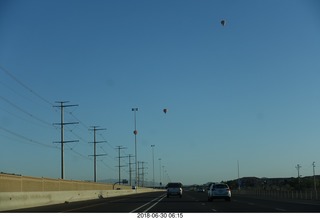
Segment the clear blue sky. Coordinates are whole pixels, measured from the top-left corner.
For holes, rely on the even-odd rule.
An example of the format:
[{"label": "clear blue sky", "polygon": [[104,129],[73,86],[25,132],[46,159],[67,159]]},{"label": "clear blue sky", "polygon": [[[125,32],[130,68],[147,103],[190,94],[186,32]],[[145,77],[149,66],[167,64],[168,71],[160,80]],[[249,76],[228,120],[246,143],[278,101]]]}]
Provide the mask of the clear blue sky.
[{"label": "clear blue sky", "polygon": [[[316,172],[320,171],[320,7],[319,1],[278,0],[262,1],[222,1],[207,0],[145,1],[27,0],[0,0],[0,171],[25,175],[55,178],[60,178],[60,145],[52,142],[60,140],[60,128],[51,124],[60,122],[60,110],[54,107],[56,101],[69,101],[80,106],[65,109],[65,122],[81,122],[77,125],[65,126],[65,140],[79,140],[79,143],[70,143],[65,146],[65,179],[93,180],[93,155],[93,132],[87,130],[94,125],[108,130],[97,132],[97,140],[108,142],[98,144],[98,154],[107,153],[106,157],[98,157],[98,180],[118,177],[117,145],[125,147],[120,156],[134,155],[134,115],[131,109],[137,106],[137,130],[138,160],[146,162],[146,179],[152,182],[153,172],[151,145],[155,145],[155,180],[159,183],[160,167],[159,159],[161,157],[162,181],[180,181],[186,184],[237,179],[237,160],[240,164],[240,177],[250,176],[265,177],[297,177],[295,165],[301,164],[301,176],[312,175],[312,162],[316,161]],[[128,167],[122,167],[122,178],[128,179]],[[123,158],[121,165],[128,165],[128,158]],[[223,18],[228,22],[224,27],[219,23]],[[168,109],[167,115],[162,112],[164,108]]]}]

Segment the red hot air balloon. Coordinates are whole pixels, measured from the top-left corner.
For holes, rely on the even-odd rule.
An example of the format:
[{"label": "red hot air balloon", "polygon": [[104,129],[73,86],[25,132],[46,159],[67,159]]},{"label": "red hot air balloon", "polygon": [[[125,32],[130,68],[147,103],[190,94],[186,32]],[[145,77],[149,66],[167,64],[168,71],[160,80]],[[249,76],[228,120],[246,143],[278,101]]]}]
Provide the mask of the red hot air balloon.
[{"label": "red hot air balloon", "polygon": [[167,109],[163,109],[163,111],[166,115],[167,112]]}]

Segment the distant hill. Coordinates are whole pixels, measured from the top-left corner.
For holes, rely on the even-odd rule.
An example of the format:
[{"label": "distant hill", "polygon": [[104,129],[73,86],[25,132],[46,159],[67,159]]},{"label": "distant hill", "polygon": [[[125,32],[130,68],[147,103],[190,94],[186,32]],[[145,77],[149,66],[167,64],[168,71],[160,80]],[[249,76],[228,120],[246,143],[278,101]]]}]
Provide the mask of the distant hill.
[{"label": "distant hill", "polygon": [[299,177],[279,178],[270,178],[262,177],[264,178],[250,177],[243,177],[238,180],[239,179],[231,180],[226,182],[230,187],[234,189],[239,188],[240,184],[240,188],[244,189],[253,188],[266,189],[288,190],[286,191],[299,190],[309,190],[314,189],[314,180],[316,183],[316,187],[319,188],[320,186],[320,175],[315,175],[315,181],[313,176],[308,176],[297,178]]}]

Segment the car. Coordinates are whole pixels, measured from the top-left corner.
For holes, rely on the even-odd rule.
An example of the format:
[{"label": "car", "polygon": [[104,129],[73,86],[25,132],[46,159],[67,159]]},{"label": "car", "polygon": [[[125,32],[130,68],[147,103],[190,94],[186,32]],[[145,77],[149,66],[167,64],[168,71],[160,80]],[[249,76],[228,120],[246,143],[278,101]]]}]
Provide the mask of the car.
[{"label": "car", "polygon": [[195,191],[200,192],[205,192],[205,189],[203,188],[197,188],[197,190]]},{"label": "car", "polygon": [[169,198],[171,196],[180,196],[178,197],[182,198],[183,191],[182,187],[182,183],[178,182],[172,182],[168,183],[166,187],[167,191],[167,198]]},{"label": "car", "polygon": [[231,201],[231,191],[228,185],[224,183],[220,183],[216,184],[211,184],[208,190],[208,201],[213,201],[213,199],[225,199],[227,201]]}]

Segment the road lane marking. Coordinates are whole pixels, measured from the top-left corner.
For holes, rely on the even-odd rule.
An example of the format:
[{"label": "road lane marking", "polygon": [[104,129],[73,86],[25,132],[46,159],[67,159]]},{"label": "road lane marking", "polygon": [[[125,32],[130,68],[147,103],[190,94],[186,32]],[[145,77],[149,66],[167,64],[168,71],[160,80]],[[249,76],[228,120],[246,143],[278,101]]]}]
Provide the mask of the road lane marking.
[{"label": "road lane marking", "polygon": [[109,202],[111,203],[118,203],[116,202],[127,200],[129,198],[121,198],[123,199],[119,199],[112,201]]},{"label": "road lane marking", "polygon": [[133,213],[141,208],[142,208],[153,202],[158,199],[162,199],[167,195],[165,194],[163,195],[162,195],[158,197],[143,205],[131,211],[130,213]]},{"label": "road lane marking", "polygon": [[163,199],[167,196],[165,195],[161,198],[155,203],[147,209],[144,211],[144,213],[147,212],[157,204]]},{"label": "road lane marking", "polygon": [[77,208],[70,209],[60,212],[62,213],[75,211],[82,210],[88,208],[95,207],[100,205],[104,205],[107,203],[105,202],[101,203],[99,203],[85,206]]},{"label": "road lane marking", "polygon": [[217,210],[215,209],[211,209],[213,212],[217,212]]}]

